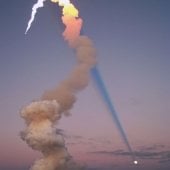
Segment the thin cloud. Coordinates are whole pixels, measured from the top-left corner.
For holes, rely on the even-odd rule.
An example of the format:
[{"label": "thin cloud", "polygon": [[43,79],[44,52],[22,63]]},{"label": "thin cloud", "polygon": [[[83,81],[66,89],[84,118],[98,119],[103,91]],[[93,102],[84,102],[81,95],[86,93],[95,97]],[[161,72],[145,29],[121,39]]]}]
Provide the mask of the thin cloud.
[{"label": "thin cloud", "polygon": [[142,146],[140,150],[147,151],[151,151],[165,148],[167,146],[164,145],[156,144],[152,146]]},{"label": "thin cloud", "polygon": [[[168,151],[146,151],[140,150],[142,151],[134,151],[134,154],[137,158],[142,159],[154,159],[158,160],[159,163],[165,163],[170,162],[170,153],[169,149]],[[110,151],[99,151],[89,152],[92,154],[106,155],[113,156],[131,156],[131,153],[123,150],[121,148],[120,150]]]}]

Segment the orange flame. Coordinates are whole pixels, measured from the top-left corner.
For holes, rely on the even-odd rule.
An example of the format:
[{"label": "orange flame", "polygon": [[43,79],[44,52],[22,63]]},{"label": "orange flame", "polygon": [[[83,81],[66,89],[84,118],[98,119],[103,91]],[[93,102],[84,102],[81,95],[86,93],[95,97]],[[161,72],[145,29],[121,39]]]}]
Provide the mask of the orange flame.
[{"label": "orange flame", "polygon": [[60,4],[59,5],[59,6],[63,6],[64,7],[63,10],[63,15],[67,15],[75,17],[78,17],[78,11],[72,3],[68,0],[51,0],[51,2],[56,3]]},{"label": "orange flame", "polygon": [[79,12],[77,8],[69,1],[71,0],[51,0],[51,2],[56,3],[58,3],[60,7],[61,5],[63,8],[63,12],[62,10],[63,14],[62,19],[63,23],[66,27],[64,33],[63,31],[63,35],[65,39],[66,40],[67,40],[70,46],[73,46],[76,39],[79,37],[81,28],[82,26],[82,19],[80,18],[78,18]]}]

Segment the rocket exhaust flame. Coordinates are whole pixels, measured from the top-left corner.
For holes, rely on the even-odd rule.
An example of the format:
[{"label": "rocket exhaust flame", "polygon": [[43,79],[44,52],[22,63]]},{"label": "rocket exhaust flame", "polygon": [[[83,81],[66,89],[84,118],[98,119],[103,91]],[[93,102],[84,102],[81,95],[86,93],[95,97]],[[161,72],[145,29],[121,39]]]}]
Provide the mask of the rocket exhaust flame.
[{"label": "rocket exhaust flame", "polygon": [[37,3],[33,5],[31,16],[30,20],[29,20],[25,33],[26,35],[31,26],[33,21],[34,21],[36,13],[37,13],[37,9],[43,7],[44,6],[44,2],[47,0],[37,0]]}]

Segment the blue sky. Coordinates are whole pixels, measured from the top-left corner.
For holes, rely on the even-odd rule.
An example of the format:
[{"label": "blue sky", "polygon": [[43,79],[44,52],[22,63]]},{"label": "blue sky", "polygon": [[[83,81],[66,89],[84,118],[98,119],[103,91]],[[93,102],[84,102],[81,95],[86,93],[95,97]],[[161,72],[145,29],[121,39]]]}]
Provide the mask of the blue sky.
[{"label": "blue sky", "polygon": [[[170,70],[170,50],[169,46],[170,42],[170,2],[166,0],[74,0],[73,2],[79,10],[84,23],[82,32],[93,40],[98,54],[98,66],[127,135],[130,142],[141,164],[137,167],[132,165],[130,156],[111,117],[99,95],[92,80],[88,87],[78,95],[78,100],[71,112],[72,116],[63,118],[59,123],[58,128],[62,129],[66,137],[66,142],[69,150],[77,162],[86,164],[90,168],[95,168],[105,170],[113,169],[120,170],[142,170],[146,169],[155,170],[169,170],[170,166],[170,137],[169,133],[170,117],[170,80],[169,76]],[[47,1],[44,8],[39,10],[36,19],[27,35],[24,34],[31,11],[32,5],[37,1],[33,0],[25,1],[21,0],[9,1],[1,0],[0,13],[1,26],[0,29],[0,60],[0,129],[1,140],[0,145],[0,169],[4,170],[17,169],[27,170],[32,161],[40,155],[31,150],[19,137],[19,132],[25,127],[24,122],[19,115],[19,110],[28,103],[39,98],[45,90],[53,88],[62,80],[66,77],[75,64],[75,59],[73,50],[68,47],[67,43],[63,40],[62,33],[64,29],[60,19],[61,11],[57,6]]]}]

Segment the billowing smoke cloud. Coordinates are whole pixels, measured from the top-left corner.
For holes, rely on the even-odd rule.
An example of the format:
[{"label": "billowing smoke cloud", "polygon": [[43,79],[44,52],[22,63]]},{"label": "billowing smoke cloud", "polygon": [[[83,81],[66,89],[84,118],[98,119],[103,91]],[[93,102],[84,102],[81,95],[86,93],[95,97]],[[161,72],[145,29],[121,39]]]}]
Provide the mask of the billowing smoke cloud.
[{"label": "billowing smoke cloud", "polygon": [[[81,168],[74,163],[65,146],[65,143],[62,135],[55,127],[60,118],[72,108],[76,100],[76,93],[81,90],[85,88],[88,84],[89,80],[90,69],[96,64],[96,52],[92,42],[88,37],[84,36],[80,36],[80,32],[82,25],[82,19],[78,18],[78,11],[71,2],[66,0],[64,1],[59,1],[59,5],[63,7],[63,13],[62,20],[66,28],[63,34],[64,38],[68,43],[70,47],[74,48],[76,54],[77,60],[77,64],[74,68],[70,75],[54,89],[45,92],[39,101],[30,104],[24,108],[22,110],[20,113],[22,118],[24,118],[26,123],[26,128],[21,133],[22,138],[32,149],[37,150],[41,152],[43,156],[40,160],[37,160],[31,168],[31,170],[80,170]],[[51,1],[57,3],[57,0],[53,0]],[[34,9],[37,9],[34,4]]]},{"label": "billowing smoke cloud", "polygon": [[36,150],[43,152],[44,158],[39,160],[35,162],[34,166],[30,169],[35,170],[48,170],[46,169],[52,170],[61,166],[62,166],[63,162],[67,159],[69,160],[69,156],[66,149],[64,145],[64,140],[61,134],[57,134],[56,131],[54,124],[60,119],[61,115],[59,111],[60,107],[58,103],[54,100],[50,101],[44,101],[46,100],[42,101],[34,102],[24,108],[21,112],[21,116],[25,119],[27,127],[26,128],[21,134],[22,139],[26,141],[28,145],[32,147],[35,151]]}]

